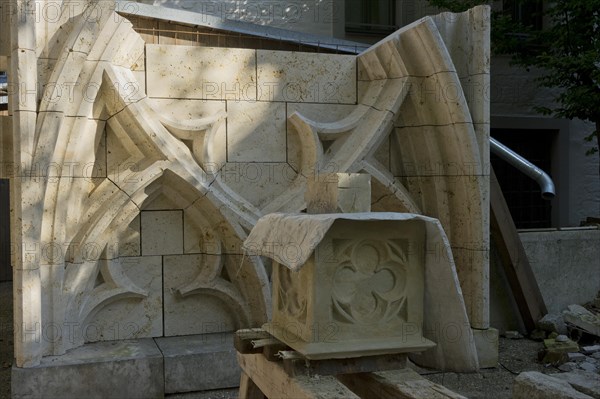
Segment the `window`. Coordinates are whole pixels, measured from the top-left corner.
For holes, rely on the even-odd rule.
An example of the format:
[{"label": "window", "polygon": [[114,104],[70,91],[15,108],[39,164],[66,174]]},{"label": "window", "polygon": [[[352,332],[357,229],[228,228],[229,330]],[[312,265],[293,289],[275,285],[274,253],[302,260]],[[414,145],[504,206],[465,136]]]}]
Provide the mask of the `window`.
[{"label": "window", "polygon": [[396,10],[396,0],[346,0],[345,5],[346,32],[351,33],[381,35],[385,35],[393,32],[398,29],[395,22]]},{"label": "window", "polygon": [[[541,191],[539,185],[533,180],[503,160],[497,157],[492,152],[490,160],[515,224],[517,228],[551,228],[551,202],[541,198]],[[551,169],[551,157],[552,145],[557,135],[557,131],[551,130],[523,129],[491,129],[491,136],[517,153],[550,175]]]},{"label": "window", "polygon": [[541,0],[524,1],[520,0],[503,0],[503,10],[510,15],[514,21],[517,21],[524,25],[536,30],[541,30],[543,22],[543,5]]}]

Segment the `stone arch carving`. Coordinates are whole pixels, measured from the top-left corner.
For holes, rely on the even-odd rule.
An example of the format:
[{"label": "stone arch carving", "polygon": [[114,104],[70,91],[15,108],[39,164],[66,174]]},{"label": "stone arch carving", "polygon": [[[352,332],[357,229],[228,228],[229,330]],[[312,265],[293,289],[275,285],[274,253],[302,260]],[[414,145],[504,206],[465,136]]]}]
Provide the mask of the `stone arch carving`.
[{"label": "stone arch carving", "polygon": [[[41,184],[30,186],[31,200],[40,198],[44,206],[32,206],[30,211],[38,214],[42,223],[32,224],[31,236],[54,247],[67,249],[62,258],[53,253],[43,280],[51,284],[43,287],[43,323],[65,324],[83,326],[103,307],[125,298],[145,298],[150,294],[130,280],[122,271],[115,237],[136,218],[154,189],[159,186],[171,191],[175,200],[182,204],[183,196],[194,196],[194,201],[186,207],[193,223],[220,233],[217,255],[225,254],[228,248],[240,248],[248,229],[257,218],[257,210],[234,193],[222,191],[210,186],[214,179],[202,169],[187,146],[166,129],[137,86],[130,69],[143,54],[144,43],[128,21],[108,9],[98,15],[101,20],[90,20],[81,15],[73,24],[72,30],[66,37],[50,79],[56,86],[46,85],[40,108],[33,153],[34,163],[59,165],[61,170],[73,165],[72,175],[59,174]],[[239,327],[259,324],[267,319],[269,296],[268,279],[259,258],[243,258],[234,275],[231,263],[220,260],[202,266],[196,279],[177,290],[183,296],[201,293],[219,298],[230,308]],[[99,146],[106,128],[112,129],[128,151],[113,171],[102,165],[104,175],[94,177],[83,174],[87,169],[97,166]],[[83,343],[85,337],[80,333],[68,338],[64,337],[43,341],[43,354],[60,354]],[[87,89],[75,91],[78,97],[71,98],[55,95],[53,89],[67,83]],[[223,266],[230,269],[231,282],[224,279],[220,275]],[[170,126],[181,131],[190,126]]]},{"label": "stone arch carving", "polygon": [[[63,25],[50,52],[58,54],[35,116],[35,132],[18,143],[24,158],[31,157],[33,165],[55,165],[56,174],[36,181],[24,181],[19,188],[22,197],[23,243],[36,243],[47,250],[40,253],[38,277],[32,289],[41,292],[41,304],[29,305],[27,320],[40,323],[42,329],[50,323],[85,323],[104,307],[123,299],[145,300],[151,293],[123,274],[115,244],[118,236],[159,192],[169,194],[200,232],[219,232],[219,243],[209,255],[216,256],[207,268],[201,269],[189,283],[175,288],[181,296],[204,292],[220,296],[239,317],[238,325],[258,325],[269,317],[270,303],[269,283],[262,260],[235,252],[261,215],[276,211],[293,212],[305,208],[303,196],[307,176],[335,164],[335,172],[365,172],[373,176],[374,210],[391,210],[421,213],[439,218],[451,240],[467,308],[473,327],[487,328],[487,226],[487,179],[484,156],[485,128],[479,130],[460,83],[465,76],[447,49],[448,36],[456,33],[438,19],[425,18],[401,30],[356,57],[358,91],[353,110],[336,122],[324,122],[301,112],[286,114],[291,131],[299,140],[300,171],[283,194],[259,206],[253,204],[225,183],[209,165],[223,162],[212,149],[216,131],[227,115],[219,114],[196,120],[171,120],[152,107],[131,70],[143,59],[144,43],[127,21],[101,2],[94,7],[106,7],[93,18],[84,14]],[[57,339],[21,343],[27,350],[18,353],[18,366],[35,364],[41,355],[60,354],[83,343],[83,338],[69,339]],[[106,130],[123,142],[126,152],[111,157],[119,161],[110,163],[102,139]],[[389,163],[382,163],[376,152],[388,143]],[[57,89],[74,86],[86,89],[73,91],[74,96],[59,95]],[[236,264],[215,258],[229,255],[241,257]],[[91,257],[87,251],[92,249],[101,255]],[[457,31],[469,24],[456,23]],[[439,174],[433,160],[441,162]],[[456,95],[448,96],[448,89],[455,89]]]}]

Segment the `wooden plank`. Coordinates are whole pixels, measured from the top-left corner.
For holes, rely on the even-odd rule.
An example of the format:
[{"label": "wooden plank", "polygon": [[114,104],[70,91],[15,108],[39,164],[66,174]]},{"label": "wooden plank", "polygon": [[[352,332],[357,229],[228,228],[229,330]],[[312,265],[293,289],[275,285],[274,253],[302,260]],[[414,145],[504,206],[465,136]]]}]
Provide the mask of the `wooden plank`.
[{"label": "wooden plank", "polygon": [[395,370],[405,368],[407,364],[407,355],[403,354],[392,354],[388,355],[368,356],[359,358],[337,359],[315,360],[292,358],[283,360],[283,365],[284,369],[290,376],[303,375],[333,375],[353,373],[360,373],[389,370]]},{"label": "wooden plank", "polygon": [[434,383],[422,377],[417,373],[410,369],[402,369],[404,370],[387,371],[372,373],[350,374],[340,375],[336,377],[348,387],[362,398],[395,399],[466,399],[465,397],[455,393],[444,387]]},{"label": "wooden plank", "polygon": [[251,329],[242,329],[235,332],[234,337],[234,346],[238,352],[245,354],[250,353],[262,353],[263,349],[262,347],[255,347],[252,342],[252,341],[271,338],[273,337],[261,328],[253,328]]},{"label": "wooden plank", "polygon": [[491,210],[490,231],[492,239],[496,246],[500,255],[502,263],[525,326],[528,331],[535,329],[537,322],[548,312],[534,274],[529,263],[528,259],[502,192],[493,170],[492,170],[490,185],[490,206]]},{"label": "wooden plank", "polygon": [[261,354],[244,354],[238,353],[237,358],[242,370],[258,387],[270,399],[281,398],[308,399],[338,399],[342,398],[347,399],[357,399],[360,398],[333,376],[301,376],[292,377],[288,376],[281,366],[281,363],[270,362]]},{"label": "wooden plank", "polygon": [[248,376],[246,373],[242,372],[241,373],[239,392],[239,399],[265,399],[265,396],[256,385]]}]

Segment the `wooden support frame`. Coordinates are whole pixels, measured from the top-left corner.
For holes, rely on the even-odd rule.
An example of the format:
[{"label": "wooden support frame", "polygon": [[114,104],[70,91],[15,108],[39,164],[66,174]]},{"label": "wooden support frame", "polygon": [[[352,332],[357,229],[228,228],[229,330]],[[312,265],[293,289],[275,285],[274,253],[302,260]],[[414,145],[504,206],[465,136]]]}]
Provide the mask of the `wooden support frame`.
[{"label": "wooden support frame", "polygon": [[490,183],[490,200],[491,216],[490,231],[491,237],[497,248],[507,277],[525,326],[529,332],[536,328],[536,323],[548,312],[545,303],[516,228],[496,177],[492,168]]},{"label": "wooden support frame", "polygon": [[395,354],[343,359],[310,360],[303,358],[301,354],[292,350],[280,351],[278,357],[273,357],[274,350],[264,350],[270,347],[280,347],[284,344],[264,335],[264,331],[257,329],[239,330],[233,339],[238,350],[237,357],[242,370],[240,383],[239,398],[244,399],[276,399],[280,398],[319,399],[399,398],[412,399],[430,398],[435,399],[464,399],[464,397],[426,379],[407,367],[407,354]]}]

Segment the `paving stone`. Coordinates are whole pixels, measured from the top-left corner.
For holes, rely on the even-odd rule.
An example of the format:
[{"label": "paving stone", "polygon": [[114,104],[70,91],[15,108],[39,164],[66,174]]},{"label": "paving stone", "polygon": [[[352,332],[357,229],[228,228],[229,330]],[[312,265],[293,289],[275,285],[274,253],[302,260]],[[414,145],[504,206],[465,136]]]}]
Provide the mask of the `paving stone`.
[{"label": "paving stone", "polygon": [[220,388],[234,387],[239,385],[240,377],[240,369],[237,362],[232,333],[218,333],[216,334],[208,334],[172,337],[157,338],[156,343],[164,355],[165,385],[165,394],[209,390]]},{"label": "paving stone", "polygon": [[28,368],[20,368],[13,366],[11,379],[12,398],[74,398],[155,398],[162,397],[164,391],[163,364],[162,354],[152,339],[101,342],[85,345],[70,351],[62,356],[45,356],[39,366]]},{"label": "paving stone", "polygon": [[513,389],[513,399],[589,399],[593,397],[578,391],[567,382],[539,372],[524,372],[515,378]]},{"label": "paving stone", "polygon": [[567,373],[563,373],[552,375],[557,378],[568,382],[575,389],[596,399],[600,399],[600,377],[596,374],[586,371],[577,370]]},{"label": "paving stone", "polygon": [[590,363],[586,361],[579,364],[579,366],[582,370],[592,372],[596,372],[597,370],[597,366],[594,364]]},{"label": "paving stone", "polygon": [[568,360],[572,362],[574,362],[586,360],[586,356],[584,354],[580,353],[576,352],[578,353],[568,353],[567,356]]},{"label": "paving stone", "polygon": [[578,367],[576,363],[574,362],[568,362],[558,366],[559,371],[568,372],[575,370]]},{"label": "paving stone", "polygon": [[594,345],[592,346],[585,346],[581,348],[581,350],[584,354],[591,355],[596,353],[600,353],[600,345]]}]

